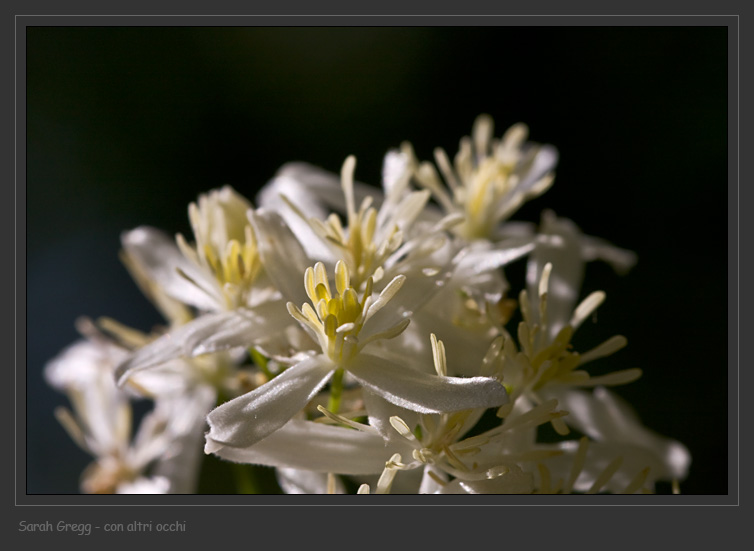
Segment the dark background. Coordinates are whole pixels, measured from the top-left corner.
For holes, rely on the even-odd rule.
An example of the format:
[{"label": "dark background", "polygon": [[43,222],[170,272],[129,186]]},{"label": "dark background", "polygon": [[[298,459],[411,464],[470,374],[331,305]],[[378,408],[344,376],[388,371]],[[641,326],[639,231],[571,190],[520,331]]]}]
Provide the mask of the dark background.
[{"label": "dark background", "polygon": [[[383,153],[405,140],[411,141],[420,159],[431,160],[433,147],[441,146],[452,156],[479,112],[494,116],[496,137],[515,121],[528,123],[532,140],[557,145],[561,155],[554,187],[516,213],[513,219],[535,221],[546,207],[574,220],[585,231],[637,252],[640,262],[623,278],[599,262],[588,265],[583,295],[600,288],[608,293],[595,324],[586,323],[573,340],[582,351],[619,332],[628,338],[629,346],[593,369],[643,368],[641,381],[616,389],[633,403],[646,425],[689,446],[693,457],[690,475],[680,487],[685,494],[724,494],[728,493],[727,212],[727,30],[723,27],[228,28],[72,28],[32,27],[27,29],[27,493],[76,493],[79,475],[89,460],[70,440],[52,416],[53,407],[67,403],[66,398],[46,386],[41,376],[44,363],[77,338],[73,324],[76,316],[108,316],[146,331],[161,319],[139,292],[117,258],[120,232],[145,223],[189,235],[187,206],[199,194],[228,183],[249,198],[287,161],[304,160],[337,172],[348,154],[357,155],[356,179],[378,185]],[[510,273],[515,286],[524,270],[514,266]]]}]

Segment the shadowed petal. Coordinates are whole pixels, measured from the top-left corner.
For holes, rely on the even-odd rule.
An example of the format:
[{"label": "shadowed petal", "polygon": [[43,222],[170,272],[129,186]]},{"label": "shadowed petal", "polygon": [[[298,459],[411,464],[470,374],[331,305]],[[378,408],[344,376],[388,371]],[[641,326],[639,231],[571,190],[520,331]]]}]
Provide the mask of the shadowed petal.
[{"label": "shadowed petal", "polygon": [[[545,265],[551,262],[552,268],[547,295],[548,334],[551,341],[569,321],[580,293],[584,275],[584,261],[581,256],[580,231],[572,221],[564,218],[557,218],[553,212],[547,210],[542,217],[541,235],[537,239],[536,247],[530,256],[527,268],[527,287],[530,299],[535,306],[538,302],[538,287]],[[533,317],[538,319],[538,307],[532,307],[531,312]]]},{"label": "shadowed petal", "polygon": [[[375,432],[364,432],[357,430],[296,419],[290,421],[284,426],[250,447],[225,446],[212,453],[222,458],[238,462],[299,469],[318,472],[330,472],[349,475],[378,474],[384,469],[386,460],[399,449],[395,446],[387,447],[383,438]],[[410,453],[409,448],[405,445],[399,448],[402,452]]]},{"label": "shadowed petal", "polygon": [[257,241],[258,251],[267,273],[285,299],[299,305],[307,300],[303,282],[306,268],[310,266],[311,262],[301,245],[283,219],[278,213],[261,209],[249,212],[249,219],[253,227]]},{"label": "shadowed petal", "polygon": [[258,307],[204,315],[171,331],[136,351],[129,359],[119,365],[114,374],[120,386],[131,374],[144,369],[162,364],[180,356],[190,357],[240,346],[251,346],[255,341],[271,336],[293,322],[283,304],[278,301],[263,304]]},{"label": "shadowed petal", "polygon": [[543,391],[543,396],[557,399],[559,406],[570,413],[563,419],[570,425],[598,442],[631,446],[650,452],[661,462],[661,466],[654,468],[653,475],[668,480],[674,478],[681,480],[687,476],[691,460],[690,453],[684,445],[672,439],[660,435],[645,427],[631,407],[614,393],[603,387],[597,387],[593,393],[565,388],[551,387]]},{"label": "shadowed petal", "polygon": [[536,145],[530,144],[527,149],[535,147],[534,157],[520,181],[505,197],[496,209],[496,216],[501,219],[508,216],[514,211],[528,198],[542,193],[545,189],[536,189],[554,170],[559,156],[556,148],[549,145]]},{"label": "shadowed petal", "polygon": [[[204,310],[216,310],[223,301],[220,291],[213,282],[208,281],[207,275],[181,253],[174,240],[160,230],[146,226],[142,226],[122,234],[121,239],[124,248],[128,254],[133,256],[146,272],[169,296],[182,302]],[[207,283],[202,290],[179,273],[179,270],[195,281]]]}]

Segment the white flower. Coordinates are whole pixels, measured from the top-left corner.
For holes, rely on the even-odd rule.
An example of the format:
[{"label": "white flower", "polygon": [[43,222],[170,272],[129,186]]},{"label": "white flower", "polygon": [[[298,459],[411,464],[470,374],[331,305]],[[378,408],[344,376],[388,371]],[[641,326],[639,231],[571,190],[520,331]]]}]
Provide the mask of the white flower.
[{"label": "white flower", "polygon": [[204,311],[216,312],[254,305],[267,300],[270,286],[269,281],[265,281],[256,241],[247,218],[247,213],[253,206],[229,186],[199,196],[198,203],[189,204],[189,216],[196,243],[190,245],[180,233],[174,242],[163,233],[153,228],[141,227],[123,234],[122,240],[125,251],[139,262],[147,276],[159,283],[168,296]]},{"label": "white flower", "polygon": [[[194,319],[175,325],[165,335],[142,347],[118,367],[116,375],[120,384],[139,371],[157,366],[180,356],[189,358],[204,354],[236,348],[247,348],[279,335],[292,322],[277,284],[283,285],[282,291],[291,292],[291,285],[285,288],[286,283],[303,272],[309,259],[286,226],[276,226],[274,236],[265,233],[263,240],[257,241],[249,218],[254,216],[245,201],[228,187],[200,198],[199,206],[192,204],[190,212],[197,240],[196,248],[191,248],[179,235],[177,247],[163,232],[150,228],[138,228],[124,234],[122,239],[125,251],[134,264],[140,266],[145,278],[166,295],[197,308],[200,315]],[[282,249],[279,254],[286,256],[285,273],[292,268],[295,274],[287,273],[279,277],[279,263],[266,270],[263,266],[264,259],[274,255],[271,250]]]},{"label": "white flower", "polygon": [[48,383],[68,396],[72,405],[72,411],[62,407],[56,409],[55,415],[75,442],[96,460],[83,473],[81,485],[85,493],[116,493],[125,485],[149,477],[146,469],[167,450],[170,443],[170,434],[166,431],[167,421],[154,413],[142,419],[137,435],[131,441],[132,413],[128,395],[116,387],[113,378],[114,365],[123,351],[115,347],[89,340],[81,340],[66,349],[46,366],[45,375]]},{"label": "white flower", "polygon": [[526,395],[536,403],[542,402],[537,392],[550,385],[588,386],[625,384],[641,377],[641,370],[637,368],[622,370],[594,378],[581,367],[591,361],[611,355],[628,344],[625,337],[619,335],[582,354],[572,351],[571,340],[573,334],[605,300],[605,292],[599,291],[593,292],[576,305],[584,273],[581,234],[573,223],[565,219],[558,219],[551,213],[546,213],[543,219],[543,227],[527,265],[527,290],[520,291],[519,302],[523,321],[519,323],[517,330],[518,349],[506,331],[503,345],[505,360],[500,364],[498,374],[509,388],[513,402],[518,396]]},{"label": "white flower", "polygon": [[[689,451],[683,444],[654,432],[644,426],[631,406],[613,392],[603,387],[596,387],[592,393],[560,386],[551,386],[541,392],[542,396],[548,399],[557,399],[559,404],[570,413],[564,419],[568,425],[590,438],[594,442],[589,445],[590,452],[578,479],[574,481],[574,489],[587,492],[595,478],[594,473],[619,457],[621,463],[609,481],[605,483],[605,490],[613,492],[623,492],[639,473],[647,470],[641,485],[636,490],[643,488],[652,489],[656,481],[682,481],[687,477],[691,459]],[[574,443],[564,443],[558,447],[572,457],[578,451]],[[546,464],[554,473],[563,459],[557,457]]]},{"label": "white flower", "polygon": [[430,191],[446,212],[459,212],[464,214],[464,222],[452,229],[460,236],[467,240],[483,239],[497,241],[501,236],[501,224],[527,200],[540,195],[550,187],[554,178],[553,171],[559,157],[554,147],[527,142],[528,128],[521,122],[508,129],[501,139],[493,139],[493,121],[489,115],[480,115],[474,122],[472,136],[461,139],[459,151],[452,166],[446,153],[441,148],[435,149],[435,159],[449,189],[444,186],[434,166],[427,162],[417,164],[410,145],[404,143],[403,152],[409,156],[415,166],[414,176],[418,183]]},{"label": "white flower", "polygon": [[[218,390],[233,373],[227,369],[230,360],[221,356],[171,361],[150,372],[136,374],[122,390],[115,385],[114,370],[129,354],[129,348],[110,339],[89,320],[81,319],[76,325],[87,338],[71,345],[45,367],[45,377],[52,386],[68,395],[74,411],[62,407],[55,411],[56,415],[76,443],[96,459],[85,473],[82,484],[84,491],[96,493],[165,493],[193,493],[197,481],[206,414],[216,402]],[[124,343],[134,345],[147,341],[149,337],[104,318],[100,323]],[[141,422],[137,436],[132,440],[131,400],[146,398],[154,400],[154,408]]]},{"label": "white flower", "polygon": [[[545,210],[540,225],[510,222],[512,213],[551,186],[558,157],[555,147],[528,142],[528,128],[519,123],[495,140],[490,116],[480,115],[453,160],[438,147],[434,164],[418,162],[408,142],[384,156],[381,190],[354,181],[355,157],[347,157],[338,176],[299,162],[285,165],[258,195],[259,209],[228,186],[204,194],[188,207],[193,240],[144,226],[122,234],[122,259],[140,288],[166,318],[165,326],[147,335],[106,318],[78,325],[85,338],[50,361],[44,372],[49,383],[69,396],[71,409],[59,408],[55,413],[72,438],[95,459],[82,476],[82,490],[99,493],[192,493],[196,487],[202,451],[228,461],[273,467],[282,490],[288,493],[344,493],[349,480],[361,485],[357,493],[651,493],[659,480],[677,483],[687,475],[691,456],[683,445],[646,429],[629,406],[602,386],[629,383],[641,375],[639,368],[593,376],[583,367],[626,346],[620,334],[584,353],[575,352],[570,339],[606,299],[602,291],[580,296],[586,262],[601,258],[623,272],[636,263],[634,254],[582,233],[574,223]],[[504,267],[527,256],[526,287],[514,301]],[[131,400],[147,398],[154,404],[132,437]],[[518,303],[522,320],[509,330]]]},{"label": "white flower", "polygon": [[[267,198],[262,205],[281,214],[292,229],[304,248],[331,268],[339,261],[343,261],[348,269],[355,289],[362,291],[366,280],[371,277],[377,289],[397,275],[422,267],[428,267],[437,262],[434,254],[447,243],[445,231],[460,221],[460,217],[453,215],[445,217],[431,224],[416,222],[426,210],[429,192],[407,190],[408,174],[392,183],[389,193],[383,197],[379,196],[379,204],[375,205],[375,195],[365,195],[366,187],[356,188],[353,176],[356,159],[351,155],[343,164],[339,183],[343,199],[346,222],[345,228],[337,214],[331,213],[325,218],[318,217],[320,210],[307,201],[315,194],[323,193],[324,185],[311,190],[306,187],[310,180],[302,167],[298,170],[301,180],[296,180],[289,175],[280,176],[269,184],[261,196]],[[328,187],[335,187],[338,183],[335,178],[328,180]],[[363,196],[357,209],[357,189]],[[272,201],[273,193],[278,193],[279,200]]]},{"label": "white flower", "polygon": [[[466,436],[479,422],[485,412],[485,407],[438,414],[417,413],[400,409],[375,397],[365,395],[367,408],[370,413],[369,422],[395,447],[397,440],[410,447],[410,453],[400,452],[403,460],[392,467],[400,471],[422,470],[423,476],[410,493],[530,493],[534,490],[533,477],[521,469],[520,463],[544,455],[535,448],[536,427],[566,414],[556,409],[557,401],[551,400],[537,407],[529,407],[523,399],[512,405],[516,408],[497,426],[473,436]],[[433,336],[432,343],[435,369],[440,376],[448,371],[444,344]],[[478,370],[483,373],[492,370],[492,364],[503,354],[499,342],[494,342]],[[404,475],[400,472],[394,476],[399,483]]]},{"label": "white flower", "polygon": [[[289,302],[289,311],[320,345],[321,352],[294,365],[258,389],[224,404],[212,411],[208,417],[210,426],[205,451],[212,454],[224,447],[249,448],[287,423],[332,379],[333,400],[336,405],[345,372],[361,386],[404,408],[430,413],[499,405],[507,401],[505,390],[496,380],[482,377],[468,378],[439,377],[413,368],[409,361],[401,365],[364,350],[372,342],[397,336],[405,329],[409,320],[402,317],[400,308],[385,308],[394,298],[406,277],[397,275],[376,298],[372,294],[372,279],[367,279],[365,292],[361,296],[350,284],[350,275],[344,263],[338,262],[335,272],[335,286],[337,294],[332,293],[324,266],[320,263],[305,272],[305,289],[314,307],[306,302],[301,310]],[[377,312],[388,312],[378,321]],[[434,285],[434,281],[428,278],[428,284]]]}]

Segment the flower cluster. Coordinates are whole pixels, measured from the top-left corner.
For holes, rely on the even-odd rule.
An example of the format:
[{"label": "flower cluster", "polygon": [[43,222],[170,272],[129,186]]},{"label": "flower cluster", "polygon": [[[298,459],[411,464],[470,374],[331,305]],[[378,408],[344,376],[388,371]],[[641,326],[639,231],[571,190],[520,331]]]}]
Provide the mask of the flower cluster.
[{"label": "flower cluster", "polygon": [[[81,491],[97,493],[190,493],[196,491],[202,452],[231,462],[273,467],[281,489],[290,493],[653,493],[659,480],[677,484],[686,476],[691,457],[683,445],[644,428],[628,404],[606,387],[633,382],[642,374],[638,368],[591,375],[588,364],[624,348],[627,339],[619,335],[590,350],[575,350],[571,337],[606,299],[603,291],[580,297],[586,263],[599,259],[624,272],[636,262],[633,253],[582,233],[574,223],[545,210],[539,224],[510,221],[518,207],[551,187],[558,156],[555,147],[529,142],[525,125],[515,125],[497,140],[490,116],[481,115],[453,160],[439,148],[433,162],[419,161],[408,142],[385,155],[381,189],[355,181],[356,159],[347,157],[338,176],[301,162],[284,165],[251,203],[228,185],[201,196],[188,207],[193,236],[172,238],[156,228],[140,227],[122,234],[122,259],[139,286],[162,314],[166,323],[147,334],[109,319],[79,320],[81,339],[47,364],[47,382],[68,395],[72,407],[55,412],[73,439],[94,458],[82,476]],[[506,265],[526,262],[526,278],[517,294],[505,275]],[[134,400],[151,400],[153,407],[132,432]]]}]

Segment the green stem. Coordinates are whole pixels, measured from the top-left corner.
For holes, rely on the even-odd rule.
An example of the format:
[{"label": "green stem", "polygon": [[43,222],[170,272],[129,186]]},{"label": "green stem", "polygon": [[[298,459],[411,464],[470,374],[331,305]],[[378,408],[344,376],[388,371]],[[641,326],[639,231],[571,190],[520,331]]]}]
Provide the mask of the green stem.
[{"label": "green stem", "polygon": [[237,491],[240,494],[256,494],[260,493],[254,476],[249,465],[238,463],[233,463],[233,470]]},{"label": "green stem", "polygon": [[340,368],[335,371],[330,388],[330,395],[328,403],[328,410],[334,413],[338,412],[340,405],[342,390],[342,382],[344,374],[344,370]]},{"label": "green stem", "polygon": [[268,380],[272,380],[273,376],[268,367],[268,360],[258,351],[254,348],[250,348],[249,353],[251,358],[254,362],[260,369],[265,376],[266,376]]}]

